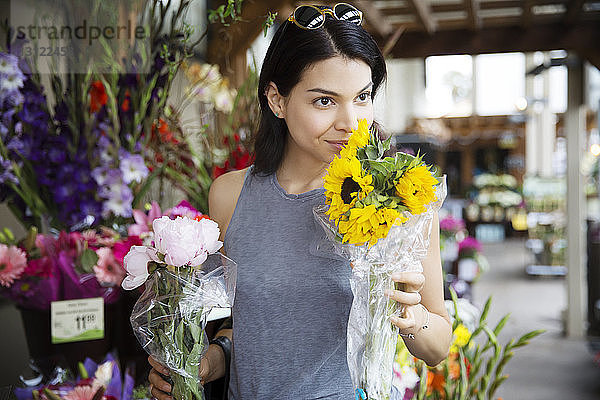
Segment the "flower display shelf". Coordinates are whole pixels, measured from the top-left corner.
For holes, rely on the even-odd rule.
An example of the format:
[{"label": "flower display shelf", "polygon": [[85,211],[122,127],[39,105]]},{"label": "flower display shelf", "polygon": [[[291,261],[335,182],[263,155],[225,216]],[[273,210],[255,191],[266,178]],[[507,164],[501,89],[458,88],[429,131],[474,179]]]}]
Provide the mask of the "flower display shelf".
[{"label": "flower display shelf", "polygon": [[564,178],[554,178],[526,177],[523,186],[523,193],[525,198],[527,210],[527,217],[528,239],[525,246],[533,253],[534,259],[532,264],[526,266],[525,271],[529,276],[550,276],[559,277],[566,276],[567,270],[565,262],[567,244],[566,237],[566,182]]}]

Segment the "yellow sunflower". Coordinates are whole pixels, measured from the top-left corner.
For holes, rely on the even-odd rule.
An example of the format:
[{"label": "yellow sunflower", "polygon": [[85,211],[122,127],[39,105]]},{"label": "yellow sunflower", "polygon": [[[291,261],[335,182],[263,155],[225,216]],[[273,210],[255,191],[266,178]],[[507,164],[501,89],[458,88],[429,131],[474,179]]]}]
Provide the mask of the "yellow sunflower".
[{"label": "yellow sunflower", "polygon": [[426,211],[426,205],[436,200],[435,191],[435,187],[438,183],[437,179],[433,176],[426,166],[422,165],[406,170],[395,185],[396,189],[396,195],[402,198],[403,202],[409,209],[412,214],[420,214]]},{"label": "yellow sunflower", "polygon": [[360,162],[356,157],[346,158],[336,158],[330,164],[327,174],[324,178],[324,185],[327,202],[330,206],[327,212],[331,220],[337,220],[353,206],[357,200],[362,200],[373,190],[372,181],[372,175],[364,173]]},{"label": "yellow sunflower", "polygon": [[373,239],[373,227],[379,226],[379,219],[377,215],[377,209],[375,205],[369,205],[362,208],[351,208],[348,218],[340,221],[338,227],[339,232],[343,235],[343,242],[347,242],[353,244],[361,244],[367,242],[371,242]]},{"label": "yellow sunflower", "polygon": [[345,216],[339,221],[338,230],[343,236],[343,242],[353,244],[362,244],[368,242],[370,246],[374,245],[378,239],[386,237],[391,227],[396,223],[402,223],[406,221],[406,217],[394,209],[386,208],[377,209],[376,205],[369,205],[362,208],[351,208],[349,216]]},{"label": "yellow sunflower", "polygon": [[366,119],[361,119],[358,124],[358,128],[355,130],[353,129],[347,145],[342,149],[340,153],[340,157],[344,158],[355,157],[359,147],[364,147],[368,144],[370,136],[369,125]]}]

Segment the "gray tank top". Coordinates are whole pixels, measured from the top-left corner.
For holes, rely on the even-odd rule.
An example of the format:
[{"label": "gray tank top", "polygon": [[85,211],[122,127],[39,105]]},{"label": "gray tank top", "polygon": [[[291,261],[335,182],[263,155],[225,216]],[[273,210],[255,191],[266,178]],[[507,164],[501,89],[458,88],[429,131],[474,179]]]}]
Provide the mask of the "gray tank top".
[{"label": "gray tank top", "polygon": [[227,255],[238,263],[236,295],[233,310],[233,344],[230,374],[229,399],[241,400],[328,399],[353,399],[354,395],[346,357],[346,332],[349,312],[353,298],[349,282],[351,270],[348,262],[319,250],[317,244],[324,232],[316,223],[312,213],[312,206],[325,203],[324,188],[298,194],[288,194],[278,183],[275,174],[261,176],[251,173],[252,166],[246,175],[242,190],[224,239],[224,245]]}]

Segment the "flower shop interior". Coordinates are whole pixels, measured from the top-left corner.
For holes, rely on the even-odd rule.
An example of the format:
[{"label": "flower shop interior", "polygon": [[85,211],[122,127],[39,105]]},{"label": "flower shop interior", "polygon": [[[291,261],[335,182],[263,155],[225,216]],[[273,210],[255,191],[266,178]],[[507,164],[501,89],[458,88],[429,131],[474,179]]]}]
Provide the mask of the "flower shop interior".
[{"label": "flower shop interior", "polygon": [[[276,28],[303,2],[283,0],[61,1],[60,13],[52,1],[3,1],[2,21],[7,21],[0,34],[0,318],[1,322],[0,391],[2,398],[32,396],[31,388],[59,386],[96,370],[108,360],[113,362],[113,386],[120,384],[116,398],[147,398],[148,357],[133,332],[129,318],[142,290],[122,290],[124,255],[151,233],[153,220],[162,216],[199,218],[208,212],[208,191],[212,180],[225,172],[247,168],[253,161],[252,137],[260,117],[256,92],[261,63]],[[497,379],[493,399],[600,399],[600,57],[600,1],[587,0],[349,0],[363,15],[362,26],[374,37],[387,60],[387,83],[375,99],[375,115],[397,151],[420,155],[446,177],[448,194],[440,213],[440,239],[445,296],[449,313],[462,321],[455,329],[454,347],[481,341],[485,358],[479,374],[471,363],[466,384],[485,388],[485,362],[502,357],[502,366],[488,365]],[[136,21],[149,36],[132,34],[113,50],[101,43],[83,52],[77,40],[58,40],[21,28],[37,24],[39,15],[56,15],[51,24],[78,26],[77,15],[105,15],[105,26]],[[398,344],[393,381],[400,399],[447,399],[464,363],[452,356],[423,376],[402,346]],[[206,334],[210,338],[230,313],[229,308],[214,308],[208,315]],[[26,64],[33,54],[43,62],[63,56],[62,63]],[[75,327],[79,336],[66,337],[66,325]],[[309,2],[333,7],[337,2]],[[462,398],[477,398],[476,389]]]}]

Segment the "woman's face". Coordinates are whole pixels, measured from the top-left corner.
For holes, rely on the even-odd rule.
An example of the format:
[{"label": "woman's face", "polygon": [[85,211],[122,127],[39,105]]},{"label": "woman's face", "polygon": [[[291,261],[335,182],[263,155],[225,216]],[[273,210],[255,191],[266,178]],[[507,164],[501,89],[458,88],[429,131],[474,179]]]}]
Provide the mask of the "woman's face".
[{"label": "woman's face", "polygon": [[282,112],[289,130],[286,153],[295,152],[295,159],[299,156],[303,163],[329,163],[347,142],[351,134],[351,130],[357,128],[359,119],[366,119],[370,125],[373,119],[371,68],[364,61],[337,57],[315,63],[304,72],[300,81],[283,101]]}]

